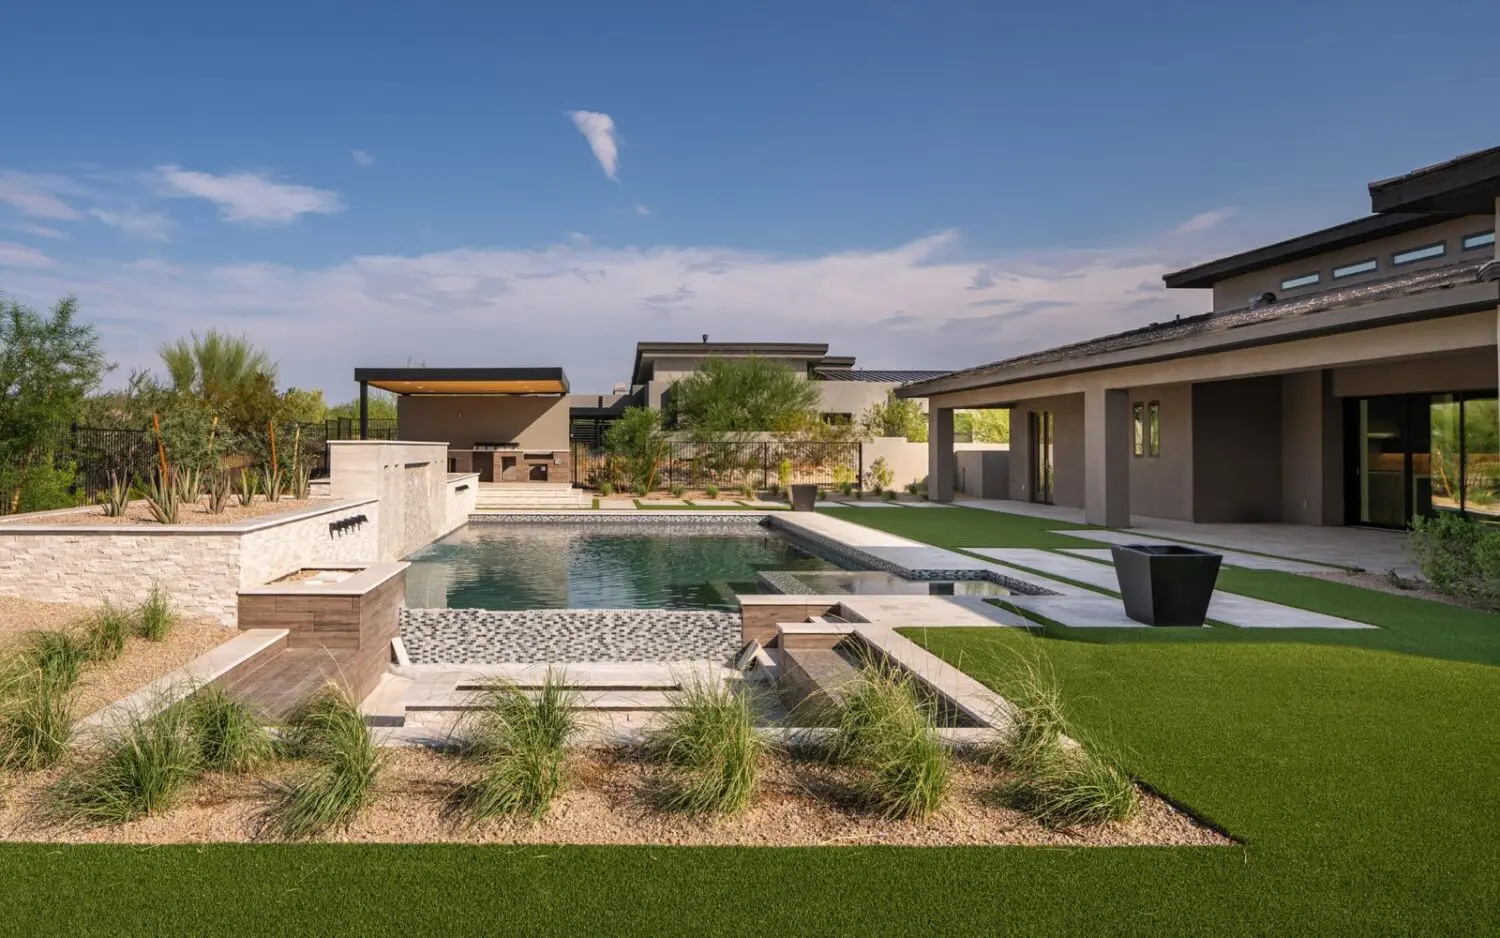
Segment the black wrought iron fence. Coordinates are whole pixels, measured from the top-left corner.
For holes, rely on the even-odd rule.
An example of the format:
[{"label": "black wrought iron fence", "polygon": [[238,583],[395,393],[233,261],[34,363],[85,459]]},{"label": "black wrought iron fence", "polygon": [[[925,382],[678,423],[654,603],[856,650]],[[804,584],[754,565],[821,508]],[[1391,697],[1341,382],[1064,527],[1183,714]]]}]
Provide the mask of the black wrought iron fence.
[{"label": "black wrought iron fence", "polygon": [[762,490],[774,484],[814,484],[829,487],[862,479],[864,471],[861,442],[791,441],[716,442],[670,441],[663,446],[658,459],[631,460],[611,457],[601,449],[576,442],[573,448],[573,482],[594,488],[606,480],[617,487],[634,488],[642,485],[642,477],[654,470],[654,484],[658,489],[679,485],[689,488],[702,488],[710,484],[726,489],[748,484]]}]

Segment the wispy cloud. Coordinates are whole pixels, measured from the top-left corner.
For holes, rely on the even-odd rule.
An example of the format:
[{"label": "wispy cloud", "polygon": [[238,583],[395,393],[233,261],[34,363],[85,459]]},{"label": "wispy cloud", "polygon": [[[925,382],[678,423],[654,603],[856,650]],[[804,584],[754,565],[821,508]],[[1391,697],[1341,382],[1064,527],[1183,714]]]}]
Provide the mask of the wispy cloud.
[{"label": "wispy cloud", "polygon": [[578,110],[566,113],[581,134],[585,137],[593,153],[607,176],[612,179],[617,179],[619,141],[614,121],[607,113]]},{"label": "wispy cloud", "polygon": [[354,162],[359,165],[365,167],[373,165],[375,161],[374,156],[367,151],[362,149],[354,149],[351,155]]},{"label": "wispy cloud", "polygon": [[113,227],[130,236],[151,241],[168,241],[172,221],[163,214],[155,212],[132,210],[113,211],[96,207],[90,209],[90,214],[96,219],[106,225]]},{"label": "wispy cloud", "polygon": [[57,240],[71,240],[72,236],[67,232],[57,228],[31,223],[21,222],[2,226],[6,229],[38,237],[42,237]]},{"label": "wispy cloud", "polygon": [[72,221],[82,218],[82,214],[59,196],[73,193],[76,187],[68,177],[51,174],[35,174],[9,170],[0,170],[0,203],[7,204],[28,216],[60,221]]},{"label": "wispy cloud", "polygon": [[183,169],[175,165],[169,164],[156,167],[156,175],[165,195],[201,198],[217,205],[224,220],[234,223],[263,226],[288,224],[304,214],[333,214],[345,208],[337,192],[296,184],[277,182],[260,173],[238,173],[219,175]]},{"label": "wispy cloud", "polygon": [[1185,234],[1200,233],[1215,228],[1237,213],[1237,209],[1233,207],[1225,207],[1200,213],[1186,220],[1173,228],[1171,234]]},{"label": "wispy cloud", "polygon": [[23,244],[12,242],[0,242],[0,267],[14,267],[45,268],[55,266],[55,261],[42,252]]},{"label": "wispy cloud", "polygon": [[636,203],[634,206],[634,211],[637,216],[648,216],[652,215],[652,209],[647,205],[640,203]]}]

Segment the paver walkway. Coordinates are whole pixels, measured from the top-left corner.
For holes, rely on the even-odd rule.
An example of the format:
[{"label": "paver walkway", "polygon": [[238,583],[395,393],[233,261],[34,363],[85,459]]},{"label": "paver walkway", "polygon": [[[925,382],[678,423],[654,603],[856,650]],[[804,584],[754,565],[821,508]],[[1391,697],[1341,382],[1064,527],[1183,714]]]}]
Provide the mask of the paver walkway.
[{"label": "paver walkway", "polygon": [[[1298,574],[1328,573],[1339,569],[1319,564],[1214,547],[1209,549],[1222,555],[1224,565],[1249,569],[1270,570]],[[1133,533],[1109,530],[1093,531],[1070,531],[1058,533],[1119,545],[1128,544],[1198,546],[1165,539],[1137,535]],[[1112,562],[1111,551],[1107,548],[1092,549],[1084,548],[1063,549],[1065,553],[1105,562]]]}]

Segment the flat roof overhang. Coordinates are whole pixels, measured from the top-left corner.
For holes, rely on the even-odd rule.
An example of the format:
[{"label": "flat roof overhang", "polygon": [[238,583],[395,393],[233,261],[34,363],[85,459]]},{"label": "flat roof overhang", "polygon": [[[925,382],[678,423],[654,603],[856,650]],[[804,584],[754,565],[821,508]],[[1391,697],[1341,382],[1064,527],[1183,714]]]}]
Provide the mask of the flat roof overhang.
[{"label": "flat roof overhang", "polygon": [[357,368],[354,375],[356,382],[402,395],[559,395],[569,393],[569,385],[563,369],[556,367],[537,367],[533,368]]},{"label": "flat roof overhang", "polygon": [[754,357],[802,359],[811,361],[826,358],[829,347],[828,343],[709,342],[638,342],[632,372],[632,383],[643,384],[642,370],[646,358],[682,356],[709,357]]},{"label": "flat roof overhang", "polygon": [[1496,210],[1496,199],[1500,197],[1500,146],[1461,156],[1396,177],[1370,183],[1368,187],[1373,211],[1381,212],[1422,212],[1455,214],[1493,214]]},{"label": "flat roof overhang", "polygon": [[954,393],[995,388],[1035,381],[1296,341],[1302,339],[1353,332],[1390,325],[1500,309],[1500,282],[1478,282],[1249,325],[1243,325],[1076,359],[1066,359],[985,373],[957,374],[896,389],[897,397],[926,399]]}]

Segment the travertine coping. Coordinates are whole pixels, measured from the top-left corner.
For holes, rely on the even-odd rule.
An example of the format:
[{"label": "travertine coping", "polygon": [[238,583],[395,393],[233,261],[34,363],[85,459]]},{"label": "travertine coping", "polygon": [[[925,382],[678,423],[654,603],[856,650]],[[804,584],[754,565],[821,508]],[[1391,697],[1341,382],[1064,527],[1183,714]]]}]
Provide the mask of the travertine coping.
[{"label": "travertine coping", "polygon": [[367,563],[313,563],[306,565],[302,569],[359,571],[346,579],[333,583],[319,583],[308,581],[294,581],[272,582],[261,585],[241,588],[237,594],[243,596],[256,596],[293,594],[311,596],[361,596],[373,590],[411,566],[405,561]]},{"label": "travertine coping", "polygon": [[0,520],[0,533],[24,535],[167,535],[207,536],[220,535],[238,535],[267,529],[321,515],[342,512],[378,503],[378,497],[345,499],[280,514],[264,515],[234,523],[218,525],[110,524],[89,525],[85,524],[45,524],[26,519],[54,517],[95,510],[97,506],[67,509]]}]

